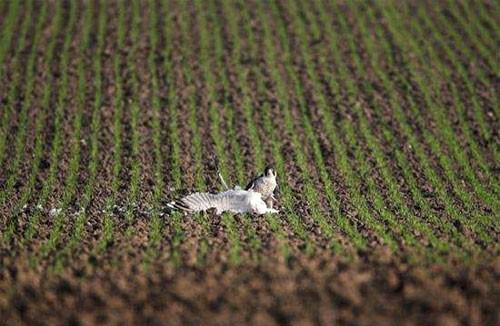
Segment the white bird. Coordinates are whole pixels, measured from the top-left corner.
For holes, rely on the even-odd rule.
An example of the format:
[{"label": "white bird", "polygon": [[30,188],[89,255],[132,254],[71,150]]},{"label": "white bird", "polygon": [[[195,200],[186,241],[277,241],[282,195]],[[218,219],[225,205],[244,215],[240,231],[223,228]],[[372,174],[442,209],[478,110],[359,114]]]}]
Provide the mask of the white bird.
[{"label": "white bird", "polygon": [[170,208],[174,208],[182,210],[189,213],[204,211],[211,209],[215,209],[217,215],[227,211],[235,213],[245,213],[249,212],[259,215],[269,213],[278,213],[278,210],[267,207],[266,203],[264,202],[260,193],[250,190],[244,190],[237,188],[229,190],[215,194],[209,193],[194,193],[184,197],[177,201],[167,204]]}]

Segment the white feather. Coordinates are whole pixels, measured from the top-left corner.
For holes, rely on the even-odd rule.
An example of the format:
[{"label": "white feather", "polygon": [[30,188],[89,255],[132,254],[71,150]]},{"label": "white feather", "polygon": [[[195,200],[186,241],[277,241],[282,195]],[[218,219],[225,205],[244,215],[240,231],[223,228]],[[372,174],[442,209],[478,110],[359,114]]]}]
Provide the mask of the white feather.
[{"label": "white feather", "polygon": [[182,209],[191,212],[204,211],[215,207],[217,215],[227,211],[238,213],[244,213],[248,212],[257,214],[276,213],[279,211],[267,207],[266,203],[262,199],[261,194],[250,190],[232,189],[217,194],[205,193],[194,193],[184,197],[177,202],[170,203],[169,206]]}]

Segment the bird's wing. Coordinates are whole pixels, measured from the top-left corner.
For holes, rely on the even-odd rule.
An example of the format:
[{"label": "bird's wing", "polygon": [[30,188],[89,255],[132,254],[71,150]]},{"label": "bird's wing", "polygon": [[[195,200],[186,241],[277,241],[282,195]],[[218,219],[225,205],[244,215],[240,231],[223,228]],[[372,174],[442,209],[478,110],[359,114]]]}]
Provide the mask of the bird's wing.
[{"label": "bird's wing", "polygon": [[255,183],[255,179],[253,180],[251,180],[244,189],[248,191],[249,190],[250,190],[254,187]]},{"label": "bird's wing", "polygon": [[203,211],[212,208],[215,204],[215,200],[217,195],[208,193],[194,193],[179,199],[178,203],[186,207],[191,211]]},{"label": "bird's wing", "polygon": [[170,204],[170,206],[179,209],[189,212],[205,211],[211,208],[215,208],[219,214],[224,211],[233,211],[240,212],[248,210],[248,206],[245,201],[246,197],[245,195],[246,191],[230,190],[218,194],[202,193],[194,193],[184,197],[177,201]]},{"label": "bird's wing", "polygon": [[244,189],[246,190],[250,190],[254,188],[255,184],[256,181],[264,175],[260,175],[256,177],[250,181]]}]

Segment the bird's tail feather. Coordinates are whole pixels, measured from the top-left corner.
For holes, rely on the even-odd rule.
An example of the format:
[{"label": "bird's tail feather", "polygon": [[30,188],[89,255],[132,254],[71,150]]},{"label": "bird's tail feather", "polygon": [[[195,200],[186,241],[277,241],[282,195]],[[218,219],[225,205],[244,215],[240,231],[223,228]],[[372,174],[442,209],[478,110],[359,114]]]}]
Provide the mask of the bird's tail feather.
[{"label": "bird's tail feather", "polygon": [[167,204],[170,208],[177,209],[187,212],[194,212],[207,210],[211,208],[216,207],[216,195],[207,193],[195,193],[184,197],[180,199]]},{"label": "bird's tail feather", "polygon": [[168,207],[173,210],[180,210],[186,212],[192,212],[192,209],[191,209],[180,201],[173,201],[169,203],[167,203],[167,207]]}]

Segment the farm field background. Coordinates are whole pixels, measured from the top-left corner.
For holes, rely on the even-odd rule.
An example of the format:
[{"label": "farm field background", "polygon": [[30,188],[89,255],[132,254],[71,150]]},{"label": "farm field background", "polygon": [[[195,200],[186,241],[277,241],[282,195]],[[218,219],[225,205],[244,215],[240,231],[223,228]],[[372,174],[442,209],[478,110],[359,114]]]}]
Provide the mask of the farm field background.
[{"label": "farm field background", "polygon": [[[344,323],[379,324],[400,321],[410,324],[493,324],[498,323],[500,210],[499,83],[500,1],[238,1],[0,1],[0,314],[3,324],[103,323],[316,324]],[[260,216],[206,213],[189,216],[166,211],[166,203],[189,191],[219,191],[218,168],[230,185],[243,185],[269,163],[277,169],[280,214]]]}]

